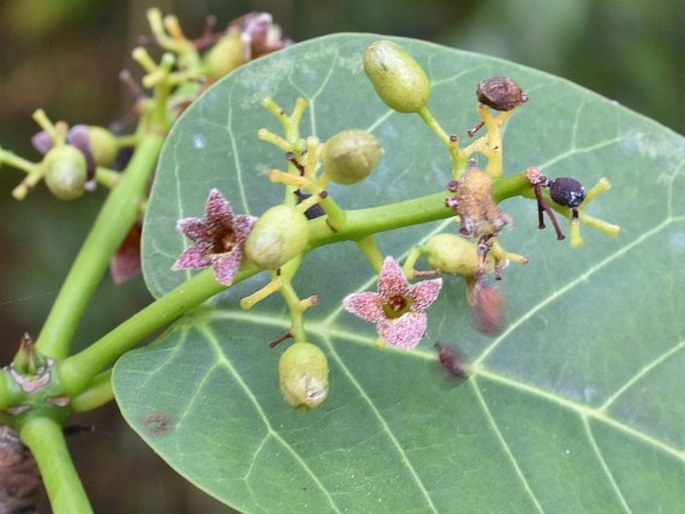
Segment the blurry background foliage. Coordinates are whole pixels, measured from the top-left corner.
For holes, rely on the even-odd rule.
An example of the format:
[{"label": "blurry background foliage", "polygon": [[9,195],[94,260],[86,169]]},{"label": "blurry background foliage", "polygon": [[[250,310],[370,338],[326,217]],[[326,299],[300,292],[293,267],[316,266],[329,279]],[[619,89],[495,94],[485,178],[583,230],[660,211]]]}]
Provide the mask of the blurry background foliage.
[{"label": "blurry background foliage", "polygon": [[[286,36],[297,42],[333,32],[350,31],[408,36],[496,56],[562,76],[617,101],[685,134],[685,2],[681,0],[642,1],[638,0],[375,0],[326,1],[322,0],[177,0],[110,2],[102,0],[3,0],[0,4],[0,145],[37,161],[39,155],[30,147],[30,137],[37,130],[29,115],[42,106],[53,120],[105,125],[123,116],[134,100],[118,83],[118,72],[126,66],[138,73],[129,56],[139,34],[149,34],[144,11],[152,5],[178,15],[189,38],[201,33],[206,15],[215,14],[221,27],[234,18],[252,10],[271,12]],[[0,172],[0,364],[8,362],[25,330],[36,336],[68,268],[105,194],[102,190],[69,204],[52,198],[42,185],[21,204],[12,199],[9,192],[22,179],[22,173],[4,167]],[[70,443],[97,513],[142,512],[150,513],[221,512],[228,510],[192,488],[172,472],[120,422],[114,405],[73,421],[99,427],[94,433],[74,437]],[[77,337],[82,344],[92,341],[150,300],[140,278],[117,288],[106,278]]]}]

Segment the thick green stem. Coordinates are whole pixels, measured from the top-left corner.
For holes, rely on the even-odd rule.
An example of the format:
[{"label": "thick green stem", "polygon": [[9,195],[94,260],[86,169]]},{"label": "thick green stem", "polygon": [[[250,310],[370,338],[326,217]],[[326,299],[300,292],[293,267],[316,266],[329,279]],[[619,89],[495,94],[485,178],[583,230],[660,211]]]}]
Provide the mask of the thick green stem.
[{"label": "thick green stem", "polygon": [[[216,281],[212,268],[205,270],[146,307],[87,348],[80,352],[57,363],[56,370],[66,395],[74,395],[84,390],[99,372],[106,368],[127,351],[133,348],[147,337],[175,320],[194,307],[225,289],[225,286]],[[255,273],[256,269],[241,271],[233,282],[238,282]]]},{"label": "thick green stem", "polygon": [[84,412],[93,410],[111,401],[114,397],[111,381],[111,369],[98,374],[85,390],[73,397],[70,404],[70,408],[75,412]]},{"label": "thick green stem", "polygon": [[49,417],[36,416],[27,420],[21,428],[20,432],[22,439],[32,452],[40,471],[42,479],[46,488],[52,509],[54,514],[87,514],[93,512],[81,482],[75,469],[63,434],[61,425],[55,420]]},{"label": "thick green stem", "polygon": [[39,351],[55,359],[63,358],[68,354],[69,346],[85,309],[98,284],[108,267],[109,261],[138,215],[138,204],[143,197],[148,178],[153,169],[163,141],[163,136],[149,133],[141,142],[135,153],[133,158],[123,174],[121,182],[112,190],[86,239],[67,276],[37,341],[36,346]]}]

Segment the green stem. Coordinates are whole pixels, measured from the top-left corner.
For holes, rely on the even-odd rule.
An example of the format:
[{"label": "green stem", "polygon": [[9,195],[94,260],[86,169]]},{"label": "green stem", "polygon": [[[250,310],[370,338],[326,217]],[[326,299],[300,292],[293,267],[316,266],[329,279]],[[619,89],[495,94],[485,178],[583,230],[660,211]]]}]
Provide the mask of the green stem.
[{"label": "green stem", "polygon": [[377,274],[380,272],[384,259],[384,257],[377,245],[373,235],[369,235],[356,240],[355,242],[372,266]]},{"label": "green stem", "polygon": [[87,514],[93,512],[81,482],[75,469],[63,434],[61,425],[55,420],[49,417],[37,416],[27,420],[21,428],[20,434],[24,442],[30,449],[36,461],[48,494],[53,513],[58,514]]},{"label": "green stem", "polygon": [[107,370],[96,376],[88,387],[83,391],[75,396],[71,399],[70,408],[75,412],[84,412],[93,410],[113,400],[114,396],[111,381],[111,370]]},{"label": "green stem", "polygon": [[153,169],[163,142],[163,136],[151,133],[144,138],[122,176],[121,182],[110,193],[71,268],[44,325],[35,347],[44,354],[56,359],[63,358],[68,354],[69,346],[83,313],[99,282],[106,271],[111,257],[128,232],[130,227],[137,219],[139,202],[144,196],[148,178]]},{"label": "green stem", "polygon": [[[216,281],[213,269],[209,268],[190,279],[140,311],[84,350],[56,364],[56,371],[65,394],[72,396],[84,390],[101,370],[106,368],[127,351],[135,347],[138,343],[158,330],[166,326],[191,309],[227,288]],[[235,284],[257,272],[253,268],[239,272],[234,280]]]},{"label": "green stem", "polygon": [[456,138],[452,139],[442,127],[429,109],[426,104],[416,112],[433,132],[441,142],[445,145],[449,152],[453,162],[453,174],[455,178],[459,177],[466,168],[468,159],[467,155],[463,153]]},{"label": "green stem", "polygon": [[[346,211],[347,219],[337,233],[332,233],[324,218],[317,218],[311,221],[312,225],[310,232],[309,244],[312,248],[344,240],[358,240],[366,236],[376,233],[429,222],[454,216],[454,212],[446,207],[444,201],[449,193],[445,191],[388,205],[363,209]],[[522,194],[531,187],[523,172],[513,176],[499,179],[493,182],[493,197],[498,203],[508,198]]]}]

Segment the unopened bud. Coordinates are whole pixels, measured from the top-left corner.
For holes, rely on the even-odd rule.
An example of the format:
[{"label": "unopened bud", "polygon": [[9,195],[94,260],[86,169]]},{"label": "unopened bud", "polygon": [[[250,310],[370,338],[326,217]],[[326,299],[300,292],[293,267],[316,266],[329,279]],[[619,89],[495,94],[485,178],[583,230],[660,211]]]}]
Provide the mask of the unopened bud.
[{"label": "unopened bud", "polygon": [[242,37],[239,30],[233,29],[228,32],[225,36],[221,37],[211,49],[204,56],[207,76],[215,80],[225,75],[241,65],[245,62]]},{"label": "unopened bud", "polygon": [[279,362],[279,384],[281,393],[286,403],[292,407],[300,409],[310,409],[318,406],[328,395],[328,365],[326,357],[319,347],[307,342],[300,342],[292,344],[282,355]]},{"label": "unopened bud", "polygon": [[[425,250],[427,261],[430,267],[445,273],[458,275],[464,277],[473,277],[482,270],[479,269],[479,257],[476,244],[461,237],[454,234],[445,233],[432,236],[425,245]],[[490,269],[492,266],[492,259],[490,256],[487,261]]]},{"label": "unopened bud", "polygon": [[255,223],[245,243],[244,251],[247,258],[258,266],[267,269],[277,269],[303,251],[307,244],[309,235],[309,230],[306,216],[294,206],[286,205],[277,205],[267,210]]},{"label": "unopened bud", "polygon": [[338,133],[331,137],[323,146],[321,157],[321,162],[326,175],[334,182],[342,184],[354,184],[369,176],[377,164],[383,152],[382,148],[376,138],[364,130],[356,129],[350,129]]},{"label": "unopened bud", "polygon": [[61,145],[48,151],[43,161],[45,168],[45,181],[47,186],[54,195],[59,198],[65,200],[71,200],[80,197],[84,192],[85,185],[87,178],[87,167],[86,160],[81,151],[74,147],[69,145]]},{"label": "unopened bud", "polygon": [[364,54],[364,68],[378,95],[388,106],[397,111],[406,113],[415,112],[427,105],[430,94],[430,82],[428,76],[418,62],[401,47],[393,42],[383,40],[372,43]]}]

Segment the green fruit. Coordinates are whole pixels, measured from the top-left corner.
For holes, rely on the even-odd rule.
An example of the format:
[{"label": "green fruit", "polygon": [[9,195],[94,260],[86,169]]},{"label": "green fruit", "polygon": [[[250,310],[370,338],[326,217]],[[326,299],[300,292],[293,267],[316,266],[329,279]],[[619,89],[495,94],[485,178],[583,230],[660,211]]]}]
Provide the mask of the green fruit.
[{"label": "green fruit", "polygon": [[278,205],[267,210],[256,222],[245,243],[244,251],[247,258],[261,268],[270,269],[277,269],[303,251],[307,244],[309,235],[309,230],[306,216],[295,207],[287,205]]},{"label": "green fruit", "polygon": [[307,342],[299,342],[291,345],[282,355],[279,362],[279,382],[280,390],[284,400],[292,407],[300,409],[310,409],[319,405],[328,396],[328,364],[324,353],[316,346]]},{"label": "green fruit", "polygon": [[[456,235],[447,233],[443,233],[430,238],[425,245],[425,251],[428,263],[431,268],[440,270],[441,272],[458,275],[465,277],[474,277],[479,270],[479,259],[477,251],[476,244]],[[486,263],[488,268],[492,268],[492,257],[489,256]]]},{"label": "green fruit", "polygon": [[82,152],[78,149],[69,145],[65,145],[55,147],[48,151],[44,158],[43,163],[45,167],[45,181],[47,186],[54,195],[59,198],[65,200],[70,200],[78,198],[84,193],[84,189],[87,178],[87,167],[86,160]]},{"label": "green fruit", "polygon": [[356,129],[351,129],[340,132],[329,139],[323,146],[320,158],[322,166],[328,177],[334,182],[341,184],[354,184],[368,177],[377,164],[383,152],[382,148],[376,138],[364,130]]},{"label": "green fruit", "polygon": [[427,105],[430,94],[430,82],[423,68],[401,46],[389,41],[375,41],[366,51],[364,55],[364,69],[380,98],[390,107],[399,112],[415,112]]}]

